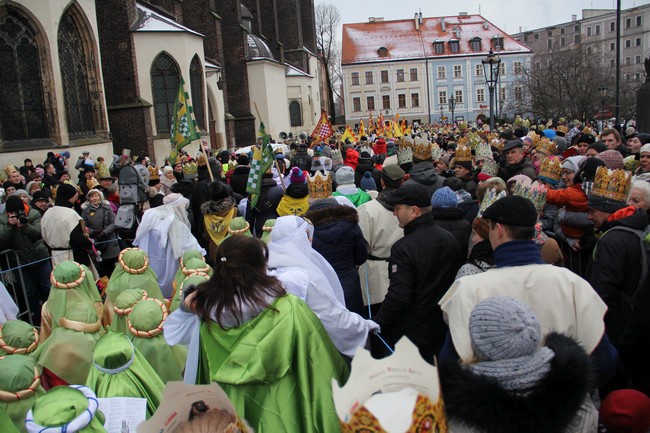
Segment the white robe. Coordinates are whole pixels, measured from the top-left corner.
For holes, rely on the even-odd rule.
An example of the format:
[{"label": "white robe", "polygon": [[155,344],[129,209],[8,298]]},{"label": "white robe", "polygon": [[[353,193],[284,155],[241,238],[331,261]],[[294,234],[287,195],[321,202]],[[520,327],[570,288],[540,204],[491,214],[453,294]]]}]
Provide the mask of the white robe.
[{"label": "white robe", "polygon": [[58,264],[67,260],[74,261],[74,258],[70,243],[70,236],[72,232],[77,226],[82,218],[74,209],[61,206],[55,206],[47,210],[41,219],[41,231],[44,242],[53,250],[51,259],[53,268]]},{"label": "white robe", "polygon": [[512,297],[526,303],[536,315],[540,323],[543,336],[551,332],[563,333],[579,341],[587,353],[591,353],[599,343],[605,331],[603,320],[607,307],[589,283],[569,270],[549,265],[530,265],[491,269],[481,274],[465,276],[457,280],[443,297],[439,303],[447,319],[453,343],[458,354],[463,361],[470,362],[474,355],[471,345],[469,333],[469,317],[474,307],[481,301],[489,297],[500,296]]}]

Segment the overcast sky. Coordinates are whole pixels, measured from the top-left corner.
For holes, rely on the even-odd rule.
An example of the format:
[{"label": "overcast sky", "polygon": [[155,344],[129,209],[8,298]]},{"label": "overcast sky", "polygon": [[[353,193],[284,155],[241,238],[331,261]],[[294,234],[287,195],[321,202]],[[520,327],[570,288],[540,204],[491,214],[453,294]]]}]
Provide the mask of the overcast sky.
[{"label": "overcast sky", "polygon": [[[333,4],[339,9],[342,19],[342,24],[368,21],[368,17],[382,17],[386,20],[392,20],[412,18],[415,12],[421,10],[424,17],[434,17],[450,15],[456,15],[461,11],[473,14],[480,13],[490,22],[510,34],[519,32],[520,26],[524,31],[570,21],[572,13],[581,18],[582,9],[613,9],[616,4],[616,0],[471,0],[430,0],[426,1],[400,0],[315,0],[316,3]],[[650,3],[648,0],[621,0],[622,8],[625,9]],[[337,40],[341,41],[341,34],[339,30]]]}]

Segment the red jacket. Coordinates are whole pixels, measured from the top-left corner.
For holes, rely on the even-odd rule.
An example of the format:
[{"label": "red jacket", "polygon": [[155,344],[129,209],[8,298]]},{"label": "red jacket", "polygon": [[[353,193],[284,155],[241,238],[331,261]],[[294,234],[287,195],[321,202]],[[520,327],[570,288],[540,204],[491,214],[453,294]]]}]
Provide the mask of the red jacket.
[{"label": "red jacket", "polygon": [[[580,184],[575,184],[570,187],[562,189],[547,189],[547,194],[546,199],[547,203],[560,207],[566,207],[566,211],[579,212],[586,212],[588,208],[588,199]],[[584,229],[568,226],[564,224],[561,224],[562,230],[566,236],[576,239],[580,239],[584,233]]]}]

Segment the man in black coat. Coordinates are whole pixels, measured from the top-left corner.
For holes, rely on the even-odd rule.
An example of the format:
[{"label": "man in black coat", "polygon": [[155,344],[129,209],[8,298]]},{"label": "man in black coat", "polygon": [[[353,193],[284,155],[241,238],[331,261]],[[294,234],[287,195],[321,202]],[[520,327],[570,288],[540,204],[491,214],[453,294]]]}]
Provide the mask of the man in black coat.
[{"label": "man in black coat", "polygon": [[452,235],[436,225],[431,214],[431,198],[426,187],[418,183],[406,183],[386,199],[394,208],[393,214],[397,217],[400,227],[404,229],[404,237],[396,242],[391,249],[389,261],[389,288],[381,308],[373,320],[380,325],[382,334],[389,345],[393,346],[402,336],[406,336],[418,347],[421,354],[426,361],[433,364],[433,358],[439,351],[443,344],[447,330],[438,302],[452,283],[462,260],[459,247]]},{"label": "man in black coat", "polygon": [[520,174],[528,176],[531,180],[535,180],[537,176],[534,166],[530,158],[526,157],[523,148],[523,143],[519,138],[510,140],[505,143],[503,151],[504,161],[502,161],[502,166],[500,170],[500,177],[506,182],[514,176]]}]

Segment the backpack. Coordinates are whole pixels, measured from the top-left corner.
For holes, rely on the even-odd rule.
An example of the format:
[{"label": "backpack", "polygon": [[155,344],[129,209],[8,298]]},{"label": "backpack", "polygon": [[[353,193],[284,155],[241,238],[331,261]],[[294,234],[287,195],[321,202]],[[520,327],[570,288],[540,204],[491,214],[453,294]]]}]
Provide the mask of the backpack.
[{"label": "backpack", "polygon": [[644,230],[633,229],[629,227],[619,225],[611,228],[606,233],[616,230],[623,231],[635,234],[639,239],[641,250],[640,260],[641,272],[638,285],[634,293],[628,296],[622,295],[628,304],[632,306],[635,304],[632,301],[638,292],[644,285],[648,276],[648,268],[650,264],[648,260],[650,256],[650,225],[646,226]]},{"label": "backpack", "polygon": [[143,202],[147,199],[146,188],[136,168],[130,165],[126,165],[121,167],[118,174],[120,204],[135,204]]}]

